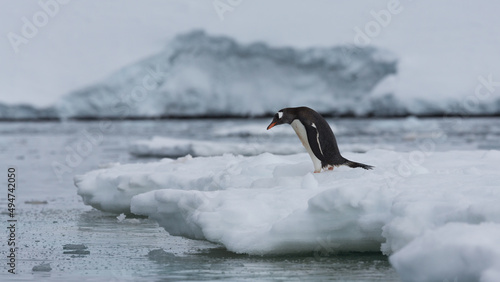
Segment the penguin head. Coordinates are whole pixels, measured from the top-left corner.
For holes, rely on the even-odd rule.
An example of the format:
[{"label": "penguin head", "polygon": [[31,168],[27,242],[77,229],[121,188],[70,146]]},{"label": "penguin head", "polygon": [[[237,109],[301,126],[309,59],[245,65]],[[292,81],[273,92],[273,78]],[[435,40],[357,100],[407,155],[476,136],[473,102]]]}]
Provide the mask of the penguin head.
[{"label": "penguin head", "polygon": [[285,108],[280,110],[275,114],[273,119],[269,126],[267,127],[267,131],[268,130],[277,125],[286,124],[284,123],[291,124],[296,117],[288,108]]}]

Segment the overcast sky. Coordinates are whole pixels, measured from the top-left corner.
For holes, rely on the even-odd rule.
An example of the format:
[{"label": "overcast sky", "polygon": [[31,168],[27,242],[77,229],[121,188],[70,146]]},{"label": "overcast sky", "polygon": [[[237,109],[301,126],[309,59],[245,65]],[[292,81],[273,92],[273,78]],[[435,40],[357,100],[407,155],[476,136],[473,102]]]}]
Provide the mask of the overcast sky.
[{"label": "overcast sky", "polygon": [[[223,14],[223,20],[215,9],[213,0],[39,0],[0,0],[0,103],[26,103],[42,106],[53,104],[63,95],[71,91],[99,81],[117,69],[160,51],[175,34],[201,27],[212,34],[227,34],[242,42],[263,41],[275,46],[292,46],[301,47],[353,44],[356,34],[356,27],[364,28],[374,17],[371,11],[387,10],[395,0],[362,1],[308,0],[216,0],[225,3],[232,2],[235,6]],[[477,74],[498,71],[498,56],[487,58],[499,52],[498,1],[441,1],[421,0],[417,1],[401,0],[398,14],[392,14],[389,24],[370,40],[371,44],[394,49],[395,53],[406,58],[418,58],[419,54],[439,53],[443,58],[441,65],[454,69],[462,65],[470,71],[471,85],[477,78]],[[422,55],[422,59],[413,61],[421,64],[436,59]],[[45,8],[39,3],[48,3]],[[401,34],[408,35],[402,39]]]}]

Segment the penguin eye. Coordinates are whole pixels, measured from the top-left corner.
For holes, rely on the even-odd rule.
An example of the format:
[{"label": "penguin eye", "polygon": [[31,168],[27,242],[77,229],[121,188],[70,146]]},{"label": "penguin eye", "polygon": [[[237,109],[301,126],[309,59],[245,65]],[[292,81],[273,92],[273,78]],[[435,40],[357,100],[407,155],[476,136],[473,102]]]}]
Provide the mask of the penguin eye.
[{"label": "penguin eye", "polygon": [[278,117],[280,120],[283,116],[283,112],[278,112],[277,115],[278,113]]}]

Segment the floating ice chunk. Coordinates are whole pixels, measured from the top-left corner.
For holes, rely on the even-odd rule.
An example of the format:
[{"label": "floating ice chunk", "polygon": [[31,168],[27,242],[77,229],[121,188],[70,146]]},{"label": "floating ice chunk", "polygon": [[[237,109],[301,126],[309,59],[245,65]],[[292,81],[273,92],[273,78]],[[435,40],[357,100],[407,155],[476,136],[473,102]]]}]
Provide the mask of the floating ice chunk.
[{"label": "floating ice chunk", "polygon": [[479,281],[490,282],[500,281],[500,224],[496,223],[469,224],[463,223],[448,223],[436,229],[426,232],[390,257],[391,262],[404,281]]},{"label": "floating ice chunk", "polygon": [[83,244],[65,244],[64,246],[63,244],[63,249],[66,250],[81,250],[88,249],[86,248],[88,247]]},{"label": "floating ice chunk", "polygon": [[148,258],[159,263],[168,263],[173,261],[177,259],[175,255],[167,252],[162,249],[156,249],[148,252]]},{"label": "floating ice chunk", "polygon": [[[222,156],[206,158],[201,157],[195,158],[188,156],[176,160],[166,159],[154,163],[121,165],[92,171],[84,175],[75,176],[74,181],[78,189],[77,193],[83,198],[84,203],[98,209],[119,214],[130,212],[130,200],[133,196],[150,191],[165,188],[183,190],[193,190],[210,191],[246,187],[255,181],[265,178],[272,178],[273,170],[277,164],[290,163],[310,162],[311,161],[299,155],[292,156],[285,160],[278,156],[270,154],[264,154],[251,158],[227,154]],[[308,170],[306,164],[304,174]]]},{"label": "floating ice chunk", "polygon": [[266,130],[267,124],[260,125],[256,124],[246,124],[248,125],[228,126],[220,126],[214,130],[214,137],[238,137],[261,136],[286,135],[295,135],[295,133],[292,129],[285,126],[278,127],[274,127],[273,130]]},{"label": "floating ice chunk", "polygon": [[42,263],[42,264],[34,266],[32,269],[32,271],[37,272],[50,272],[52,269],[50,265],[50,263]]},{"label": "floating ice chunk", "polygon": [[[482,222],[495,222],[500,223],[500,207],[497,200],[500,196],[498,185],[500,181],[500,173],[495,170],[493,163],[500,161],[500,157],[493,151],[488,152],[474,151],[469,152],[463,151],[454,151],[456,152],[435,153],[430,158],[435,161],[427,161],[418,166],[429,171],[423,175],[415,171],[413,176],[403,179],[400,187],[406,187],[393,200],[391,210],[391,219],[383,228],[383,234],[387,241],[382,246],[382,251],[387,254],[395,252],[426,232],[451,222],[461,222],[473,224],[478,224]],[[443,156],[440,160],[434,159],[438,156]]]},{"label": "floating ice chunk", "polygon": [[[370,171],[341,167],[313,175],[313,167],[307,154],[280,156],[267,153],[250,157],[227,155],[212,157],[187,157],[176,160],[164,160],[154,163],[121,165],[90,172],[75,178],[75,183],[86,204],[107,211],[145,215],[155,220],[171,234],[206,240],[224,245],[228,250],[239,253],[260,254],[277,254],[307,252],[331,253],[341,251],[381,251],[396,258],[393,262],[404,261],[405,248],[417,240],[451,223],[461,223],[455,227],[500,223],[500,209],[498,205],[500,176],[496,164],[500,163],[500,153],[496,151],[398,152],[383,150],[371,150],[364,154],[344,153],[346,158],[376,166]],[[481,277],[494,277],[491,269],[483,273]]]},{"label": "floating ice chunk", "polygon": [[126,218],[126,215],[123,213],[121,213],[117,218],[117,219],[119,223],[136,224],[140,224],[141,222],[141,220],[137,218]]},{"label": "floating ice chunk", "polygon": [[154,137],[149,140],[139,140],[132,144],[129,148],[130,153],[137,156],[144,156],[167,157],[173,158],[187,155],[198,156],[219,156],[227,153],[232,154],[249,156],[261,154],[267,152],[281,155],[288,154],[294,154],[305,151],[299,142],[293,144],[279,143],[248,143],[243,141],[239,142],[217,141],[205,141],[186,139],[177,139],[165,137]]},{"label": "floating ice chunk", "polygon": [[83,244],[65,244],[63,247],[63,254],[79,255],[80,256],[86,255],[90,254],[90,251],[87,250],[88,247]]},{"label": "floating ice chunk", "polygon": [[122,222],[126,217],[126,215],[122,213],[117,217],[118,222]]}]

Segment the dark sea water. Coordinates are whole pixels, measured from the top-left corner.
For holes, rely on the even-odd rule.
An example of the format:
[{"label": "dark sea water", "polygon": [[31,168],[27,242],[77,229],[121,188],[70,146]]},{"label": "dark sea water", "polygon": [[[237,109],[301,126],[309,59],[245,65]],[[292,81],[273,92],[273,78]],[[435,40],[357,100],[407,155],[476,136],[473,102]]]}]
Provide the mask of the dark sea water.
[{"label": "dark sea water", "polygon": [[[230,253],[221,246],[207,242],[171,236],[155,222],[145,218],[128,218],[120,221],[115,214],[107,214],[84,205],[73,184],[73,176],[113,163],[152,162],[157,158],[138,158],[129,154],[128,148],[134,141],[159,136],[204,140],[226,140],[243,142],[286,143],[299,142],[290,127],[290,134],[264,134],[269,119],[248,120],[169,120],[62,122],[0,122],[0,181],[3,190],[0,194],[1,222],[4,235],[0,241],[1,267],[0,281],[54,280],[63,281],[93,281],[232,280],[277,280],[288,281],[313,280],[398,281],[399,277],[382,253],[334,253],[324,250],[295,255],[264,257]],[[431,140],[435,151],[500,149],[500,118],[452,119],[433,118],[429,119],[406,118],[402,119],[330,119],[341,151],[349,150],[361,152],[376,148],[410,152]],[[15,239],[16,249],[15,275],[9,273],[8,258],[9,219],[16,219]],[[14,218],[9,217],[8,204],[7,170],[15,167],[16,176],[15,205]],[[241,127],[258,128],[247,132],[238,132]],[[41,271],[33,271],[33,267],[42,265]],[[219,135],[213,132],[228,132]]]}]

